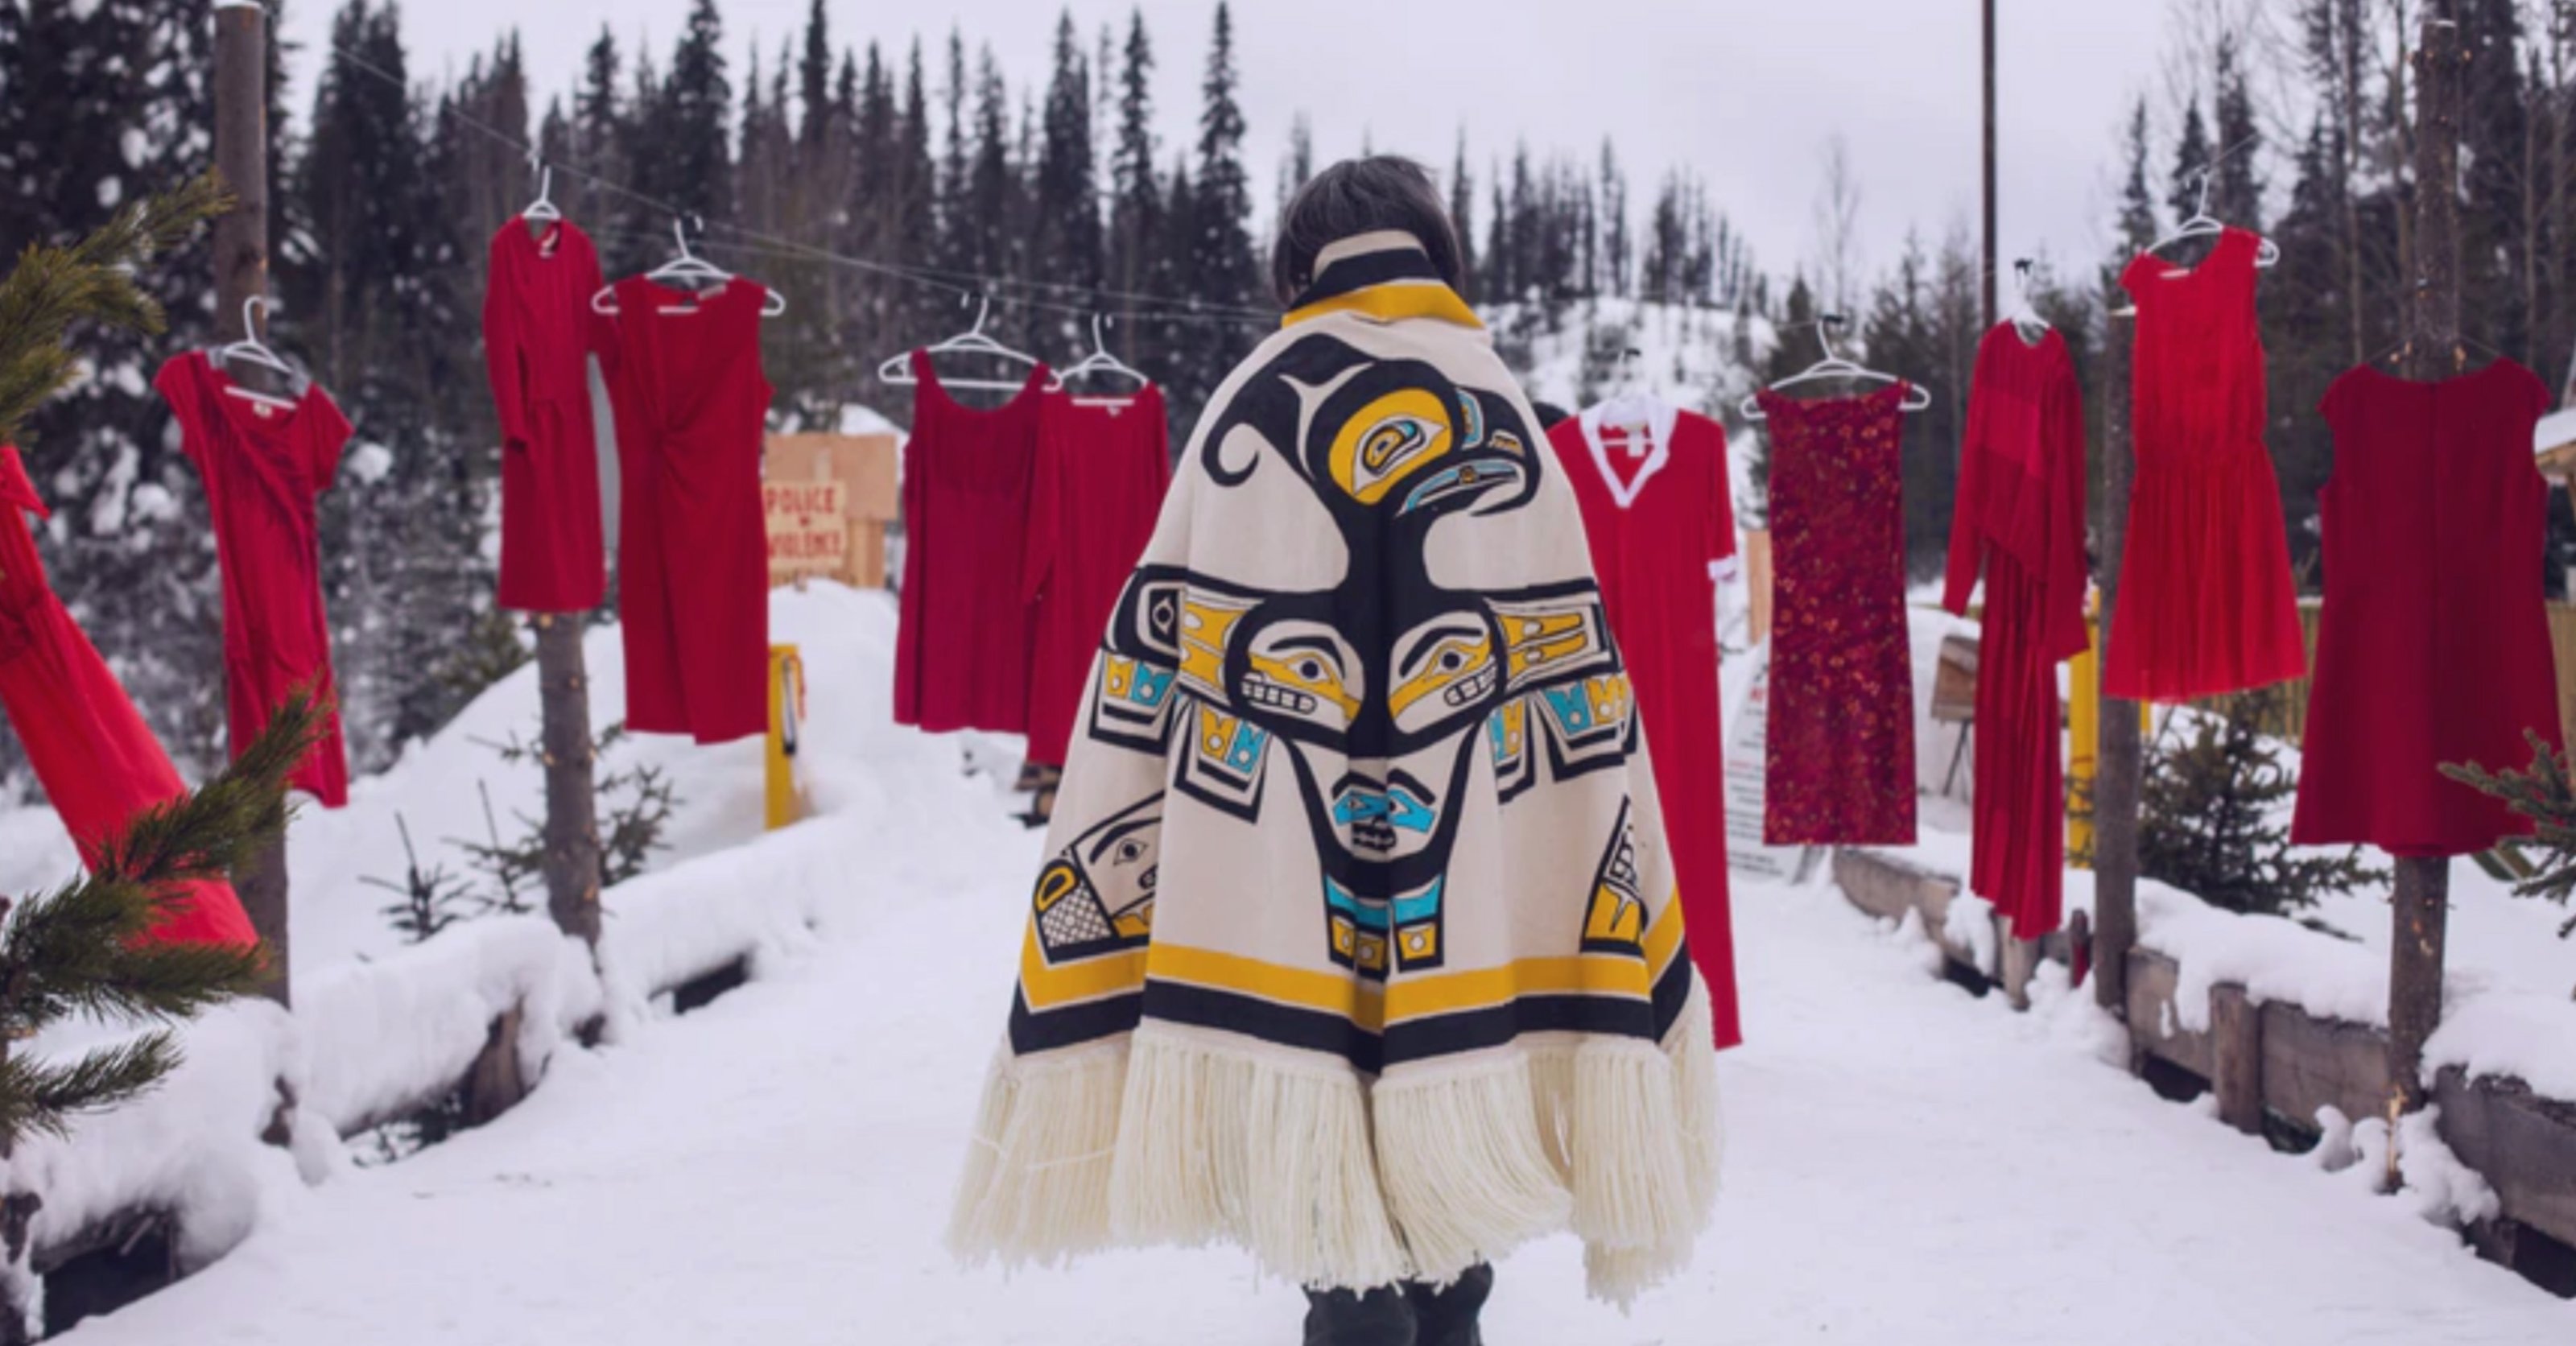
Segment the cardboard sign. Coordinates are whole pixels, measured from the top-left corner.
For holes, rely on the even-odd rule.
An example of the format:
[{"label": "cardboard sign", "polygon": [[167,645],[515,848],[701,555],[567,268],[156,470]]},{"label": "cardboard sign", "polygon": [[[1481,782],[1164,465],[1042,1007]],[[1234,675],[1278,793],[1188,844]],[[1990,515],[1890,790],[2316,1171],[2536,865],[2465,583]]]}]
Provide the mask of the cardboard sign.
[{"label": "cardboard sign", "polygon": [[1776,880],[1792,879],[1798,872],[1802,847],[1775,848],[1765,843],[1767,756],[1767,714],[1770,649],[1767,643],[1754,647],[1747,685],[1727,714],[1724,772],[1728,864],[1731,876]]},{"label": "cardboard sign", "polygon": [[770,583],[774,586],[802,577],[841,577],[849,568],[851,531],[846,516],[846,488],[838,481],[772,482],[763,483]]},{"label": "cardboard sign", "polygon": [[[858,588],[880,588],[886,583],[886,532],[899,513],[899,438],[890,434],[852,435],[797,433],[767,437],[763,485],[771,491],[833,486],[839,492],[830,504],[800,497],[786,512],[805,521],[791,530],[781,523],[779,498],[773,495],[770,503],[771,573],[773,585],[805,578],[831,578]],[[841,521],[837,544],[824,538],[832,518]]]}]

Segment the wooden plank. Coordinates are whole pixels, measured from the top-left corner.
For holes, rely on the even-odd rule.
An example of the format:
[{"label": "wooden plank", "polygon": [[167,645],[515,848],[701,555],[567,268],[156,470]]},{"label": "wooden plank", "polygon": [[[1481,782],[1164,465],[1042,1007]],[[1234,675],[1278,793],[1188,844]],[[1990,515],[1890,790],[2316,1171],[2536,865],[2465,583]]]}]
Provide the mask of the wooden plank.
[{"label": "wooden plank", "polygon": [[1945,933],[1949,910],[1960,890],[1959,881],[1886,854],[1861,848],[1843,847],[1833,850],[1834,877],[1848,899],[1861,910],[1882,918],[1901,921],[1909,910],[1918,914],[1925,932],[1951,961],[1982,976],[1974,950],[1956,943]]},{"label": "wooden plank", "polygon": [[2175,1009],[2180,967],[2172,958],[2151,949],[2133,946],[2127,960],[2126,1003],[2131,1039],[2138,1049],[2207,1079],[2215,1076],[2209,1034],[2184,1028]]},{"label": "wooden plank", "polygon": [[2290,1004],[2275,1002],[2261,1006],[2262,1101],[2270,1110],[2304,1125],[2314,1125],[2320,1108],[2332,1105],[2352,1120],[2378,1116],[2386,1105],[2386,1063],[2385,1032],[2349,1021],[2317,1018]]},{"label": "wooden plank", "polygon": [[2489,1077],[2470,1082],[2457,1067],[2443,1069],[2437,1078],[2433,1100],[2440,1109],[2436,1125],[2443,1139],[2461,1160],[2479,1172],[2500,1197],[2504,1216],[2565,1243],[2576,1244],[2576,1106],[2536,1097],[2521,1081]]},{"label": "wooden plank", "polygon": [[2263,1048],[2263,1016],[2241,983],[2222,983],[2212,987],[2209,994],[2211,1068],[2209,1076],[2218,1104],[2219,1120],[2244,1133],[2261,1133],[2264,1103],[2262,1076],[2265,1063]]}]

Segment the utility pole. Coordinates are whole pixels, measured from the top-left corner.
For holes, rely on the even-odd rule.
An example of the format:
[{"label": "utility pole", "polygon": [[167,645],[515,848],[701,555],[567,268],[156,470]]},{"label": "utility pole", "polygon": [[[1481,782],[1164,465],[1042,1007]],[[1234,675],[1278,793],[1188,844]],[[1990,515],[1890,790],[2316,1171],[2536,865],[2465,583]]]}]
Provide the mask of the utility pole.
[{"label": "utility pole", "polygon": [[1997,101],[1996,0],[1982,0],[1983,32],[1983,208],[1982,327],[1990,328],[1999,320],[1998,293],[1999,240],[1997,166]]},{"label": "utility pole", "polygon": [[[227,341],[259,335],[248,330],[250,299],[266,299],[268,276],[267,64],[269,36],[266,10],[258,0],[214,0],[214,163],[238,204],[214,225],[217,339]],[[281,1004],[291,1004],[289,893],[284,831],[281,826],[235,877],[235,885],[256,931],[271,953],[267,993]],[[265,372],[245,368],[240,376],[244,382],[264,391]]]},{"label": "utility pole", "polygon": [[[2419,380],[2438,380],[2457,373],[2461,355],[2457,182],[2459,138],[2470,50],[2462,40],[2457,20],[2458,0],[2426,0],[2417,52],[2417,123],[2414,149],[2415,203],[2413,290],[2406,350],[2407,376]],[[2424,1044],[2441,1019],[2450,862],[2445,858],[2397,858],[2395,865],[2390,985],[2389,1118],[2423,1107],[2427,1093],[2420,1078]]]}]

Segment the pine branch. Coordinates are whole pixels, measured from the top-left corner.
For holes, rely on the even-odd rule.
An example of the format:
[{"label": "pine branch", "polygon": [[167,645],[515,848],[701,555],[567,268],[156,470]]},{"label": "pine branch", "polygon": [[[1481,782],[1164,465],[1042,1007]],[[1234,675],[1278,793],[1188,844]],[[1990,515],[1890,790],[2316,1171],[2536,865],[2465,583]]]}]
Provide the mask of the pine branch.
[{"label": "pine branch", "polygon": [[131,880],[95,873],[55,893],[23,902],[0,942],[0,1027],[12,1033],[30,1032],[77,1012],[104,1018],[177,1019],[258,987],[266,966],[263,949],[218,944],[145,942],[150,932],[184,896],[176,891],[164,899]]},{"label": "pine branch", "polygon": [[308,688],[300,688],[275,710],[265,730],[215,779],[193,793],[136,814],[121,834],[103,841],[94,871],[158,890],[175,883],[225,876],[251,860],[266,837],[286,823],[281,803],[288,777],[306,760],[328,731],[327,711]]},{"label": "pine branch", "polygon": [[77,375],[78,363],[63,341],[72,323],[84,319],[136,332],[158,333],[166,321],[160,306],[132,282],[131,268],[177,244],[198,224],[231,208],[233,199],[212,171],[174,192],[134,203],[71,248],[29,244],[0,286],[0,442],[23,442],[24,423],[41,403],[66,388]]},{"label": "pine branch", "polygon": [[0,1061],[0,1150],[14,1149],[18,1142],[33,1134],[66,1135],[70,1113],[99,1109],[132,1099],[150,1089],[179,1065],[181,1058],[174,1036],[166,1032],[155,1032],[126,1043],[91,1051],[69,1064],[57,1065],[14,1054]]}]

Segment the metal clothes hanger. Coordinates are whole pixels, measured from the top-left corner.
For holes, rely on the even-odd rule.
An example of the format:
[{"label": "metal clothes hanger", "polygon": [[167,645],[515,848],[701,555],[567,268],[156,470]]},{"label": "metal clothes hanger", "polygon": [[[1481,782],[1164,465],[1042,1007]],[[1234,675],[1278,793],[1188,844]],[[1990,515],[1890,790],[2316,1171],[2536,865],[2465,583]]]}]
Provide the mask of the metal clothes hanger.
[{"label": "metal clothes hanger", "polygon": [[1614,370],[1611,393],[1601,400],[1599,421],[1603,424],[1634,430],[1653,423],[1664,402],[1647,380],[1642,349],[1631,346],[1623,349]]},{"label": "metal clothes hanger", "polygon": [[[1933,402],[1927,387],[1893,374],[1869,369],[1839,356],[1832,346],[1832,331],[1846,324],[1849,319],[1843,314],[1822,314],[1815,323],[1824,358],[1802,371],[1769,385],[1772,391],[1810,382],[1830,380],[1870,381],[1903,385],[1906,390],[1900,409],[1909,413],[1927,410]],[[1756,394],[1747,396],[1739,405],[1739,413],[1749,421],[1767,420]]]},{"label": "metal clothes hanger", "polygon": [[[972,300],[978,307],[971,329],[919,350],[925,355],[958,354],[981,355],[1036,368],[1044,364],[1037,357],[1006,347],[983,333],[990,309],[990,297],[975,291],[961,295],[961,304]],[[915,385],[918,381],[910,368],[910,350],[890,357],[877,368],[879,380],[895,386]],[[992,379],[964,378],[952,379],[940,378],[941,386],[954,389],[972,389],[1017,393],[1024,383]]]},{"label": "metal clothes hanger", "polygon": [[[2195,213],[2180,224],[2172,234],[2149,245],[2144,251],[2152,255],[2176,243],[2220,234],[2229,226],[2209,215],[2207,208],[2213,169],[2204,167],[2195,171],[2197,190]],[[2278,244],[2268,237],[2260,237],[2256,263],[2257,269],[2269,269],[2279,262],[2281,255]],[[2176,268],[2165,273],[2168,279],[2191,274],[2196,268]]]},{"label": "metal clothes hanger", "polygon": [[[1104,314],[1093,314],[1091,320],[1093,350],[1071,366],[1055,371],[1047,382],[1046,391],[1063,392],[1072,379],[1093,375],[1130,379],[1136,385],[1132,392],[1141,392],[1153,384],[1153,379],[1112,354],[1105,345],[1104,327],[1114,321]],[[1083,404],[1122,403],[1131,399],[1118,397],[1076,398]]]},{"label": "metal clothes hanger", "polygon": [[[243,308],[243,339],[219,346],[212,353],[213,362],[222,365],[238,362],[270,370],[292,382],[300,377],[298,372],[260,339],[257,318],[266,316],[269,304],[262,295],[245,297]],[[226,394],[281,410],[294,410],[298,403],[227,381],[223,390]]]},{"label": "metal clothes hanger", "polygon": [[[703,220],[696,217],[675,218],[673,224],[677,253],[673,259],[645,274],[644,279],[683,286],[719,287],[734,280],[734,275],[697,256],[689,246],[688,225],[695,218],[703,231]],[[614,284],[597,291],[591,302],[593,312],[614,317],[619,312]],[[787,312],[784,294],[769,289],[764,299],[761,312],[764,317],[777,317]],[[658,305],[657,311],[664,314],[692,314],[701,311],[701,305],[693,303]]]}]

